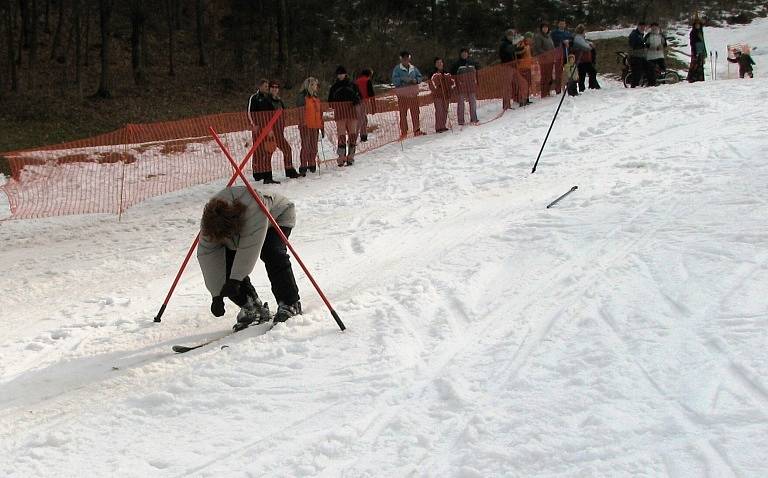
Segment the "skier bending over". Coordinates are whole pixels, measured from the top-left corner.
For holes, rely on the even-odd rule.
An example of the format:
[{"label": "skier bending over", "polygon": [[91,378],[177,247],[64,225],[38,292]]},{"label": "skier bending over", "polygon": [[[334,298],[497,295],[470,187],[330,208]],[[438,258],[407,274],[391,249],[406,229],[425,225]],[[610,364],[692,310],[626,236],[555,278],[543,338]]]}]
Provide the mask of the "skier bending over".
[{"label": "skier bending over", "polygon": [[[266,303],[262,303],[248,277],[260,256],[264,264],[278,308],[274,318],[274,322],[282,322],[301,312],[300,298],[286,247],[255,200],[245,186],[226,187],[209,200],[204,209],[201,221],[200,240],[197,251],[197,255],[206,286],[212,295],[211,312],[218,318],[225,313],[224,297],[228,298],[241,308],[234,329],[239,331],[254,322],[260,323],[270,320],[270,313]],[[285,235],[289,236],[295,224],[294,204],[280,193],[258,194]]]}]

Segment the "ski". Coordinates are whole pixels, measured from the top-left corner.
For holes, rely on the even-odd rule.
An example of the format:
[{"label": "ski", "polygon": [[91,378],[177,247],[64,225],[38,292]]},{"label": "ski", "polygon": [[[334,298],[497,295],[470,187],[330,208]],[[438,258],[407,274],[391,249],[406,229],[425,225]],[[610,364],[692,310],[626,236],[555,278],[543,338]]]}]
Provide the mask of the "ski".
[{"label": "ski", "polygon": [[251,325],[243,329],[237,330],[232,330],[222,335],[196,345],[187,346],[181,345],[175,345],[171,347],[173,351],[179,354],[189,352],[189,351],[204,347],[210,344],[217,342],[241,331],[253,328],[258,328],[261,330],[255,335],[262,335],[268,332],[274,325],[274,321],[269,321]]}]

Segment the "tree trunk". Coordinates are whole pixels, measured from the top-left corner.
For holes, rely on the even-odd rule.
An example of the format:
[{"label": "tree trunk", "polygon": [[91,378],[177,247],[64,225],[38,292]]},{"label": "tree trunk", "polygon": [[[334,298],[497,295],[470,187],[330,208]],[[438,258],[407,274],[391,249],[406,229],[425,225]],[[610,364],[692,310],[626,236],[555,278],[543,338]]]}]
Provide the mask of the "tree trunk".
[{"label": "tree trunk", "polygon": [[130,6],[131,22],[131,62],[135,85],[143,85],[145,81],[145,56],[144,51],[147,46],[143,43],[145,38],[144,32],[145,28],[146,17],[143,0],[131,0]]},{"label": "tree trunk", "polygon": [[50,28],[50,4],[51,0],[45,0],[44,21],[44,33],[49,34],[51,33]]},{"label": "tree trunk", "polygon": [[90,0],[84,0],[86,9],[85,22],[85,26],[84,53],[85,51],[84,60],[84,66],[89,66],[90,50],[90,36],[91,14],[92,8]]},{"label": "tree trunk", "polygon": [[57,23],[52,42],[51,52],[50,57],[52,60],[57,58],[57,54],[60,46],[61,40],[61,32],[63,23],[64,15],[64,0],[59,0],[59,9]]},{"label": "tree trunk", "polygon": [[81,59],[82,28],[81,7],[81,0],[74,0],[73,11],[73,21],[75,25],[75,84],[77,84],[79,96],[82,96]]},{"label": "tree trunk", "polygon": [[35,82],[35,70],[37,58],[38,43],[37,32],[38,19],[37,10],[37,0],[31,0],[30,20],[29,23],[30,27],[29,34],[28,74],[28,89],[33,91]]},{"label": "tree trunk", "polygon": [[110,24],[112,9],[112,0],[99,0],[99,8],[101,39],[101,66],[99,86],[95,96],[102,98],[111,98],[110,85],[109,50],[111,33],[110,28]]},{"label": "tree trunk", "polygon": [[174,52],[174,28],[175,24],[174,19],[175,13],[174,0],[165,0],[166,12],[166,16],[168,32],[168,53],[169,69],[168,73],[170,77],[175,77]]},{"label": "tree trunk", "polygon": [[7,55],[9,67],[9,73],[11,85],[11,91],[16,92],[18,91],[18,73],[16,60],[14,27],[15,25],[16,15],[13,6],[13,0],[6,0],[6,24],[7,46],[8,50]]},{"label": "tree trunk", "polygon": [[287,70],[288,56],[288,16],[286,0],[278,0],[278,15],[277,19],[278,47],[277,61],[278,77],[285,81]]},{"label": "tree trunk", "polygon": [[204,23],[205,4],[204,0],[196,0],[196,32],[198,51],[198,66],[207,66],[207,58],[205,48]]},{"label": "tree trunk", "polygon": [[[20,43],[21,49],[29,49],[30,27],[29,0],[19,0],[19,10],[21,17],[21,30]],[[21,57],[21,54],[18,56]]]}]

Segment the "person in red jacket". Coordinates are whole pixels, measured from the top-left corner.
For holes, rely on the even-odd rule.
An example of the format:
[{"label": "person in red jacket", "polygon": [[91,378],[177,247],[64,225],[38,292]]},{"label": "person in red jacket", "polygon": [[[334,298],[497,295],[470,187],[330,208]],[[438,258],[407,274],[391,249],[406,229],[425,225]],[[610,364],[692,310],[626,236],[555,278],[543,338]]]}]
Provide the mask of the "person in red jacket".
[{"label": "person in red jacket", "polygon": [[360,72],[355,81],[361,97],[361,102],[356,106],[356,110],[358,121],[360,141],[367,142],[367,114],[375,114],[375,104],[374,91],[372,81],[372,77],[373,73],[371,69],[365,68]]}]

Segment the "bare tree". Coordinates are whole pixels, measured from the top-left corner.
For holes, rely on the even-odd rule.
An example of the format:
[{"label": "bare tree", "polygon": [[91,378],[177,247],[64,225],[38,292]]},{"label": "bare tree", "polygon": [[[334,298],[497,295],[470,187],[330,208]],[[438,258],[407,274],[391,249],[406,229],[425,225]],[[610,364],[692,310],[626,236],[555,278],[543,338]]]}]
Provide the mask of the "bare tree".
[{"label": "bare tree", "polygon": [[91,18],[92,4],[91,0],[84,0],[86,9],[85,18],[84,49],[85,53],[84,58],[84,66],[89,66],[89,62],[90,56],[89,52],[90,50],[90,32]]},{"label": "bare tree", "polygon": [[15,47],[15,35],[14,30],[16,14],[12,0],[5,0],[6,14],[5,18],[6,24],[7,54],[9,69],[9,73],[11,85],[11,91],[16,92],[18,91],[18,74]]},{"label": "bare tree", "polygon": [[165,0],[167,25],[168,31],[168,53],[169,69],[168,73],[171,77],[175,76],[174,53],[175,43],[174,32],[175,23],[174,19],[176,10],[174,4],[174,0]]},{"label": "bare tree", "polygon": [[205,0],[196,0],[196,33],[198,49],[198,66],[207,66],[207,57],[205,49],[204,15],[205,13]]},{"label": "bare tree", "polygon": [[111,16],[113,3],[112,0],[99,0],[99,8],[101,39],[101,66],[99,86],[95,96],[102,98],[111,98],[110,85],[110,73],[109,62],[110,56],[109,52],[111,31],[110,26]]},{"label": "bare tree", "polygon": [[35,69],[37,60],[38,40],[37,33],[38,19],[37,0],[31,0],[31,9],[29,13],[29,43],[28,66],[28,87],[30,90],[34,90],[35,78]]},{"label": "bare tree", "polygon": [[57,54],[60,47],[61,39],[61,34],[62,28],[64,21],[64,0],[59,0],[59,6],[58,17],[57,22],[52,41],[52,45],[51,49],[50,58],[53,59],[57,58]]},{"label": "bare tree", "polygon": [[131,27],[131,61],[135,85],[144,84],[146,80],[145,71],[145,54],[146,44],[144,43],[145,37],[144,30],[145,32],[146,15],[145,6],[143,0],[131,0],[130,5]]},{"label": "bare tree", "polygon": [[288,37],[288,16],[286,0],[278,0],[278,14],[277,18],[278,22],[277,26],[278,40],[277,68],[279,77],[285,79],[287,75],[288,63],[288,50],[289,46]]}]

